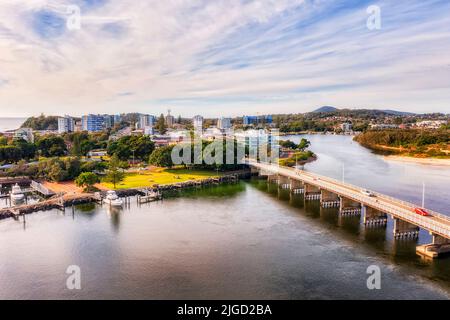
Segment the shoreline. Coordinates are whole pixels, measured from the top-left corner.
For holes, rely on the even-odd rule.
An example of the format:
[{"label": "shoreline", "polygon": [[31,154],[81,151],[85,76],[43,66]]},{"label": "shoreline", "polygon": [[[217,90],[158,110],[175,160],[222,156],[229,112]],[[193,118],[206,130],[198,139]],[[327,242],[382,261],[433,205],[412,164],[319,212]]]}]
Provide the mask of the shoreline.
[{"label": "shoreline", "polygon": [[413,163],[425,165],[444,166],[450,166],[450,159],[427,158],[418,158],[406,156],[396,155],[387,155],[382,158],[386,161],[391,161],[409,163]]},{"label": "shoreline", "polygon": [[[0,220],[11,218],[17,219],[18,217],[30,214],[53,209],[60,209],[64,211],[66,207],[69,207],[75,205],[101,201],[94,193],[83,193],[70,194],[66,193],[60,196],[55,196],[46,200],[30,205],[25,204],[4,208],[0,208]],[[126,197],[138,195],[146,195],[148,191],[163,192],[172,191],[197,187],[209,186],[236,182],[251,176],[251,170],[240,170],[238,171],[229,172],[229,174],[214,178],[208,178],[197,180],[191,180],[182,182],[145,187],[124,189],[115,190],[120,197]]]}]

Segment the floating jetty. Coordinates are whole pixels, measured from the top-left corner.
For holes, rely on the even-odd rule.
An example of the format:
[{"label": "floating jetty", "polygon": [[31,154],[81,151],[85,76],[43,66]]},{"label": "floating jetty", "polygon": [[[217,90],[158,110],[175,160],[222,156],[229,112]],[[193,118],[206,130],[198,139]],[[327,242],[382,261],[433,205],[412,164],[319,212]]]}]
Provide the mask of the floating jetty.
[{"label": "floating jetty", "polygon": [[76,195],[57,195],[47,200],[33,204],[26,205],[28,204],[13,207],[0,209],[0,219],[11,218],[9,217],[16,218],[21,215],[29,214],[34,212],[55,209],[59,209],[63,210],[67,207],[73,205],[93,202],[95,198],[93,194],[78,194]]},{"label": "floating jetty", "polygon": [[162,194],[158,192],[151,192],[148,194],[143,196],[139,195],[138,194],[137,201],[140,204],[156,201],[163,199],[162,198]]}]

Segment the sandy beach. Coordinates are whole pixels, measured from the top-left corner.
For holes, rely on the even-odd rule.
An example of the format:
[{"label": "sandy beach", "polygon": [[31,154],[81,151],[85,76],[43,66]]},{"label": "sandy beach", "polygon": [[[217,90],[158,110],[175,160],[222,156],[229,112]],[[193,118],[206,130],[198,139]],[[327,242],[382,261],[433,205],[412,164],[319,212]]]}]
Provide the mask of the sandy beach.
[{"label": "sandy beach", "polygon": [[446,166],[450,166],[450,159],[446,159],[426,158],[416,158],[412,157],[402,156],[388,155],[390,156],[384,156],[385,161],[392,161],[403,162],[420,164],[427,165]]}]

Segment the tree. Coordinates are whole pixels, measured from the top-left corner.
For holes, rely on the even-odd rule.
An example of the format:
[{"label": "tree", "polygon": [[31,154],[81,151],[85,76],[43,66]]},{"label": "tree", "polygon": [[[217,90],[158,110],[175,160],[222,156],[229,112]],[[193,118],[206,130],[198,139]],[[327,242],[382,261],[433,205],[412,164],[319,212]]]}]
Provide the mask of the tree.
[{"label": "tree", "polygon": [[8,144],[8,140],[7,137],[3,136],[0,136],[0,146],[6,146]]},{"label": "tree", "polygon": [[156,128],[161,135],[165,134],[167,131],[167,127],[165,121],[164,115],[162,114],[161,114],[157,121],[156,126]]},{"label": "tree", "polygon": [[48,178],[53,181],[58,182],[65,180],[65,179],[67,175],[67,171],[65,171],[59,162],[54,162],[51,166],[48,172]]},{"label": "tree", "polygon": [[302,151],[303,151],[308,148],[311,144],[312,143],[308,140],[304,138],[302,138],[302,139],[298,145],[298,149]]},{"label": "tree", "polygon": [[81,148],[80,139],[80,135],[76,135],[73,137],[73,141],[71,150],[71,154],[75,156],[80,156],[82,155]]},{"label": "tree", "polygon": [[99,178],[98,177],[95,173],[91,172],[84,172],[79,175],[75,181],[76,185],[80,187],[82,187],[87,191],[89,192],[95,184],[99,182]]},{"label": "tree", "polygon": [[22,152],[20,148],[16,146],[10,145],[6,145],[8,146],[0,146],[0,162],[13,163],[17,162],[17,161],[21,160],[22,156]]},{"label": "tree", "polygon": [[283,148],[293,149],[297,149],[298,147],[298,145],[290,140],[284,140],[280,141],[280,146],[285,147]]},{"label": "tree", "polygon": [[36,148],[35,144],[31,143],[29,143],[26,141],[22,139],[15,139],[12,144],[12,145],[17,147],[20,148],[21,152],[21,158],[27,159],[31,159],[35,157],[36,153]]},{"label": "tree", "polygon": [[81,172],[81,162],[79,158],[68,158],[63,160],[64,167],[67,172],[67,179],[74,179],[79,176],[79,175]]},{"label": "tree", "polygon": [[110,143],[107,150],[109,155],[116,155],[119,159],[123,161],[127,161],[133,157],[135,159],[146,161],[154,149],[154,143],[149,136],[142,135],[140,136],[127,136],[123,137],[118,140]]},{"label": "tree", "polygon": [[166,147],[161,147],[153,151],[149,159],[149,163],[152,165],[160,167],[172,167],[173,165],[172,156],[171,158],[172,151],[174,146],[164,146]]},{"label": "tree", "polygon": [[54,135],[47,135],[38,139],[36,146],[43,156],[48,157],[57,157],[62,156],[67,152],[67,148],[64,140],[62,137]]},{"label": "tree", "polygon": [[117,155],[113,155],[110,160],[109,167],[106,174],[105,181],[112,183],[113,183],[114,187],[115,188],[116,188],[116,184],[124,180],[125,176],[125,175],[121,168],[121,162]]}]

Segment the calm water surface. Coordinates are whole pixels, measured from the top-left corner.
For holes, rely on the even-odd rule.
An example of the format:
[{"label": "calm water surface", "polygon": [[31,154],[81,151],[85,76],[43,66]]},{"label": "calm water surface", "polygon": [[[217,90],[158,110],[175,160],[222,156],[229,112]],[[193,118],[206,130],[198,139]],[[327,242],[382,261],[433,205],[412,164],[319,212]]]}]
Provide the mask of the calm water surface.
[{"label": "calm water surface", "polygon": [[[326,299],[330,298],[387,299],[423,298],[428,299],[448,299],[450,292],[450,259],[429,262],[415,256],[415,241],[397,242],[392,240],[391,225],[384,229],[365,229],[357,218],[340,218],[335,209],[321,209],[316,202],[304,203],[302,196],[290,197],[288,193],[262,180],[253,181],[202,189],[186,190],[163,201],[139,206],[132,199],[130,209],[115,210],[95,205],[81,206],[63,213],[55,210],[26,216],[26,223],[10,220],[0,221],[0,298],[57,298],[61,299],[140,298],[176,299],[219,298]],[[319,160],[307,169],[340,178],[342,174],[342,163],[345,163],[345,180],[412,201],[420,202],[422,180],[427,180],[427,206],[448,214],[450,169],[387,162],[351,141],[350,137],[332,136],[310,136],[314,149],[319,155]],[[82,273],[82,290],[70,291],[66,289],[66,268],[70,265],[79,265]],[[371,265],[378,265],[382,271],[382,290],[369,291],[366,286],[366,268]],[[426,234],[421,234],[421,243],[430,240]]]}]

